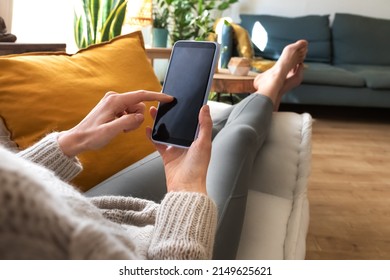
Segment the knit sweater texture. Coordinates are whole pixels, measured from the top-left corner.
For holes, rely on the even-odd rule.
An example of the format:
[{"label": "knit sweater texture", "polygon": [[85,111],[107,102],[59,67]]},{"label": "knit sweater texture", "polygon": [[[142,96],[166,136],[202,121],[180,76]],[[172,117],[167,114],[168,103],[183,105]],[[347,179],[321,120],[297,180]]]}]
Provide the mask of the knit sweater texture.
[{"label": "knit sweater texture", "polygon": [[168,192],[160,204],[146,200],[130,197],[108,196],[87,198],[67,182],[76,176],[83,169],[77,158],[68,158],[62,152],[57,141],[58,133],[51,133],[33,146],[17,154],[0,147],[0,259],[207,259],[211,259],[217,220],[217,211],[214,202],[207,196],[199,193],[185,192]]}]

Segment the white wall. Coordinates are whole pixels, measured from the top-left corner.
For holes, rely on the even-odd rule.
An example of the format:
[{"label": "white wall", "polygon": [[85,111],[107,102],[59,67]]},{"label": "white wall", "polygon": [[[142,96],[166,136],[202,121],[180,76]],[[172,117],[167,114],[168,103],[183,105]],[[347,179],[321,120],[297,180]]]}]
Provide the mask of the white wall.
[{"label": "white wall", "polygon": [[[66,43],[67,47],[67,52],[72,53],[76,52],[78,49],[75,43],[74,36],[74,7],[81,4],[81,0],[13,0],[13,9],[12,30],[8,30],[17,36],[17,43]],[[148,37],[145,30],[144,38],[146,43],[148,41]],[[10,0],[0,0],[1,1],[12,1]]]},{"label": "white wall", "polygon": [[13,7],[13,16],[12,33],[16,35],[18,43],[66,43],[69,51],[74,51],[76,47],[75,46],[73,32],[73,0],[14,0]]},{"label": "white wall", "polygon": [[[8,30],[18,37],[18,42],[41,43],[66,43],[68,52],[73,52],[77,49],[74,42],[73,35],[73,2],[78,0],[13,0],[13,4],[14,8],[12,30]],[[309,14],[329,14],[333,15],[336,12],[346,12],[390,19],[390,0],[284,0],[240,0],[240,5],[238,8],[241,13],[270,14],[289,16],[297,16]],[[6,0],[0,0],[4,4]]]},{"label": "white wall", "polygon": [[390,0],[308,0],[240,0],[240,12],[247,14],[269,14],[293,17],[296,16],[300,16],[310,14],[323,14],[321,15],[329,14],[333,16],[335,12],[344,13],[350,13],[382,18],[390,19]]},{"label": "white wall", "polygon": [[7,32],[11,32],[10,31],[12,28],[12,11],[13,1],[11,0],[0,0],[0,15],[4,20],[7,28]]}]

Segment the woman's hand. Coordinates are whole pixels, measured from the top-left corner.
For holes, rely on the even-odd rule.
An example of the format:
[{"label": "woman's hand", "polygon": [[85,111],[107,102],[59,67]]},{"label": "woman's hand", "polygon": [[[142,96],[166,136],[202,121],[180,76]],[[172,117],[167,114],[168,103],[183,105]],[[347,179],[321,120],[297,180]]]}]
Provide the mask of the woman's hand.
[{"label": "woman's hand", "polygon": [[70,157],[74,157],[80,153],[89,150],[93,150],[101,148],[108,144],[115,136],[122,132],[127,132],[136,129],[143,123],[144,119],[145,106],[144,101],[150,101],[171,102],[174,97],[157,92],[140,90],[138,91],[119,94],[112,92],[107,93],[95,107],[78,125],[71,129],[60,133],[58,138],[58,142],[64,154]]},{"label": "woman's hand", "polygon": [[[200,128],[198,137],[192,144],[189,149],[181,148],[159,144],[155,144],[156,148],[161,155],[164,163],[167,183],[167,188],[168,192],[173,191],[182,191],[207,193],[206,190],[206,179],[207,171],[211,155],[212,122],[208,105],[204,105],[199,114],[199,120]],[[156,115],[156,108],[152,107],[149,111],[154,119]],[[150,139],[151,135],[151,128],[147,128],[147,133]]]}]

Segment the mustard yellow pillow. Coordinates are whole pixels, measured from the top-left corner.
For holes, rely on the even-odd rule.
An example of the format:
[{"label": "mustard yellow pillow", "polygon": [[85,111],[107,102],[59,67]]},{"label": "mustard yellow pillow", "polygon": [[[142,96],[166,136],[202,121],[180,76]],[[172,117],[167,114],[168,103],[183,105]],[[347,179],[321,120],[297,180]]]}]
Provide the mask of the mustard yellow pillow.
[{"label": "mustard yellow pillow", "polygon": [[254,51],[252,46],[252,42],[248,33],[244,28],[239,25],[235,23],[231,23],[232,26],[234,31],[234,36],[236,43],[237,50],[239,54],[239,56],[245,57],[251,60],[254,56]]},{"label": "mustard yellow pillow", "polygon": [[272,60],[265,59],[261,58],[256,58],[252,60],[251,63],[252,68],[253,68],[258,72],[264,72],[271,68],[275,65],[276,61]]},{"label": "mustard yellow pillow", "polygon": [[233,30],[233,37],[234,39],[233,44],[237,51],[239,56],[244,57],[251,59],[254,57],[254,52],[251,39],[247,30],[238,24],[234,23],[231,18],[227,17],[223,17],[216,20],[213,27],[215,33],[210,33],[208,40],[212,41],[216,41],[218,36],[222,36],[220,27],[222,22],[228,22],[232,26]]},{"label": "mustard yellow pillow", "polygon": [[[161,91],[161,86],[145,53],[143,40],[141,32],[136,32],[120,36],[108,42],[91,46],[72,55],[64,53],[33,53],[0,57],[0,114],[11,133],[12,140],[22,149],[31,145],[50,132],[66,130],[80,122],[84,117],[108,91],[124,92],[142,89],[157,91]],[[152,152],[154,148],[145,136],[145,126],[152,123],[151,118],[147,115],[144,125],[136,131],[118,137],[104,149],[83,154],[79,156],[85,170],[72,182],[84,191]]]}]

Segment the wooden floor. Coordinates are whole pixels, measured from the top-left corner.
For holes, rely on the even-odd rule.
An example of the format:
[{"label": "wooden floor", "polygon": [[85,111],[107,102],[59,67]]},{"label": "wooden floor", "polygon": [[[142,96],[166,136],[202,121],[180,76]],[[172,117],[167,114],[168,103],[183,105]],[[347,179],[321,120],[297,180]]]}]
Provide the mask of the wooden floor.
[{"label": "wooden floor", "polygon": [[390,259],[390,110],[357,109],[326,107],[311,107],[299,110],[311,113],[314,119],[313,127],[312,170],[309,182],[308,193],[310,205],[310,223],[307,241],[307,259]]}]

